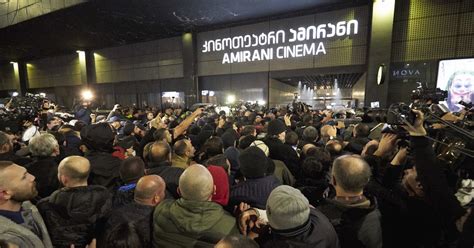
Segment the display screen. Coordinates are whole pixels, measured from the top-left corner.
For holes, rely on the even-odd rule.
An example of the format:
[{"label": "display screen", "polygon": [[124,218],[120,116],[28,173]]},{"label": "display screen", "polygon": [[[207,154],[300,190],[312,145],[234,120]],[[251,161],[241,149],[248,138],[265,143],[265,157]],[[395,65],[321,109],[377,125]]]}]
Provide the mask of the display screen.
[{"label": "display screen", "polygon": [[447,105],[451,111],[456,112],[462,110],[464,107],[458,103],[461,101],[468,103],[474,102],[474,58],[470,58],[466,59],[458,59],[440,60],[438,67],[437,88],[448,91]]}]

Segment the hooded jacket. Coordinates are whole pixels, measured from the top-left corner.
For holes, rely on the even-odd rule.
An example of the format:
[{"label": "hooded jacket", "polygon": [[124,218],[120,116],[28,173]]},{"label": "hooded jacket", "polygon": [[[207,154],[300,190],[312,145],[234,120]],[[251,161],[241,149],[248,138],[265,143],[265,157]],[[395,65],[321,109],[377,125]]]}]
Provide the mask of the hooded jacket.
[{"label": "hooded jacket", "polygon": [[154,219],[153,230],[154,234],[153,243],[154,247],[213,247],[220,239],[229,234],[239,234],[237,227],[235,218],[226,212],[219,204],[210,201],[204,202],[192,201],[181,198],[175,201],[173,200],[166,200],[160,203],[156,208],[154,212]]},{"label": "hooded jacket", "polygon": [[318,208],[322,212],[327,216],[335,228],[341,243],[341,247],[357,247],[380,248],[382,247],[382,240],[381,215],[378,209],[375,199],[369,199],[365,198],[360,201],[351,204],[342,202],[336,200],[328,199],[323,200]]},{"label": "hooded jacket", "polygon": [[70,247],[72,243],[77,247],[84,247],[90,243],[97,233],[101,232],[98,227],[100,223],[109,211],[111,206],[110,199],[110,194],[107,189],[101,186],[91,185],[93,186],[83,186],[71,188],[63,188],[54,192],[50,197],[41,200],[37,205],[49,231],[53,245],[56,247]]},{"label": "hooded jacket", "polygon": [[51,248],[53,247],[49,236],[48,231],[44,222],[36,207],[29,202],[23,202],[22,207],[22,215],[25,220],[25,222],[29,221],[33,221],[38,228],[41,235],[40,237],[29,229],[22,225],[17,224],[11,220],[5,217],[0,216],[0,239],[17,245],[22,248],[24,247],[47,248]]}]

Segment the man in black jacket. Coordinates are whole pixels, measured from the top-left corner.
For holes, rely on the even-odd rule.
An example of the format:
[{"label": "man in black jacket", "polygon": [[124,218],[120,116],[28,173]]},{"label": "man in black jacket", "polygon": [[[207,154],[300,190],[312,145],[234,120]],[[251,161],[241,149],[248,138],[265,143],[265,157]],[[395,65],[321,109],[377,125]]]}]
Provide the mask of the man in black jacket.
[{"label": "man in black jacket", "polygon": [[109,124],[105,123],[101,123],[95,124],[86,127],[81,130],[81,138],[89,151],[85,157],[90,161],[91,169],[88,183],[92,185],[100,185],[105,187],[112,191],[120,186],[120,182],[119,173],[119,169],[121,161],[119,158],[112,156],[113,148],[113,143],[115,136]]},{"label": "man in black jacket", "polygon": [[255,207],[264,209],[268,198],[273,189],[277,187],[281,184],[275,176],[267,173],[269,164],[269,160],[261,149],[255,146],[251,146],[240,153],[239,160],[241,172],[245,179],[233,186],[230,191],[230,201],[228,205],[230,207],[236,206],[242,202],[245,202]]},{"label": "man in black jacket", "polygon": [[163,141],[155,141],[157,142],[150,143],[146,145],[143,153],[147,167],[145,174],[150,175],[159,175],[166,183],[166,192],[167,198],[171,198],[178,199],[179,197],[177,190],[179,183],[179,178],[184,170],[181,168],[172,166],[171,161],[172,157],[171,152],[171,148],[169,144]]},{"label": "man in black jacket", "polygon": [[50,196],[40,201],[37,205],[43,217],[50,234],[53,246],[58,247],[71,247],[72,244],[76,247],[84,247],[92,242],[99,230],[105,216],[110,210],[111,205],[109,192],[105,187],[96,185],[89,186],[87,182],[91,167],[88,160],[82,157],[76,156],[70,156],[61,161],[58,168],[58,178],[65,187],[56,191]]},{"label": "man in black jacket", "polygon": [[110,216],[106,224],[106,232],[111,231],[116,226],[122,223],[134,222],[140,232],[141,243],[146,247],[151,247],[151,231],[153,216],[153,210],[159,203],[165,199],[165,193],[166,185],[163,179],[156,175],[147,175],[149,176],[144,176],[137,182],[134,194],[134,201],[111,212]]},{"label": "man in black jacket", "polygon": [[332,168],[332,178],[331,182],[335,189],[337,195],[332,199],[326,199],[322,201],[318,209],[327,216],[335,228],[340,241],[341,247],[357,247],[382,248],[382,232],[380,220],[380,214],[375,200],[364,196],[363,190],[369,181],[371,174],[370,168],[367,163],[358,156],[354,155],[346,155],[338,158],[334,161]]},{"label": "man in black jacket", "polygon": [[30,174],[36,177],[38,196],[41,198],[45,198],[59,188],[59,182],[57,176],[57,171],[58,165],[56,161],[56,156],[59,155],[59,147],[58,143],[53,135],[48,133],[33,137],[30,141],[28,147],[34,159],[35,160],[25,166]]},{"label": "man in black jacket", "polygon": [[134,197],[134,193],[138,180],[144,175],[145,171],[145,165],[143,161],[140,157],[129,157],[121,162],[120,171],[120,177],[123,185],[117,189],[114,194],[112,202],[113,208],[119,207],[127,204],[133,202]]},{"label": "man in black jacket", "polygon": [[[270,153],[269,157],[275,160],[279,160],[283,161],[290,171],[295,177],[299,178],[300,174],[299,162],[299,158],[297,153],[291,146],[284,144],[285,140],[285,135],[287,128],[283,122],[279,120],[272,120],[268,126],[268,132],[264,142],[268,146]],[[285,116],[286,120],[290,117]]]},{"label": "man in black jacket", "polygon": [[424,120],[422,112],[413,110],[417,117],[414,125],[404,126],[410,135],[411,149],[410,153],[413,157],[414,167],[406,169],[403,176],[404,166],[403,159],[406,155],[406,149],[401,149],[390,164],[386,165],[383,161],[384,157],[393,151],[396,144],[397,135],[384,134],[374,155],[365,158],[373,168],[374,176],[368,186],[368,190],[377,197],[384,222],[383,225],[385,245],[389,247],[431,247],[440,246],[443,238],[445,243],[453,240],[452,234],[455,233],[455,222],[461,219],[467,213],[460,205],[449,186],[441,165],[437,161],[432,146],[426,136],[426,131],[423,125]]}]

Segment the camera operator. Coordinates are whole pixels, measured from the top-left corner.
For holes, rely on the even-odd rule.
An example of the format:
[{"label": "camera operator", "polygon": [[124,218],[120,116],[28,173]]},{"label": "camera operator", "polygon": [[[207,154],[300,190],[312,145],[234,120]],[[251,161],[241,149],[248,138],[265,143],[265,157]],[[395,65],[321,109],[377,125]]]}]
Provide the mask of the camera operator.
[{"label": "camera operator", "polygon": [[384,231],[384,246],[391,247],[436,247],[452,242],[457,238],[456,223],[460,228],[464,224],[459,222],[465,215],[469,215],[470,211],[467,211],[460,206],[448,184],[445,174],[437,160],[432,146],[426,137],[427,133],[424,127],[424,116],[422,112],[417,110],[412,110],[415,115],[414,125],[408,124],[403,126],[410,136],[411,147],[409,152],[413,159],[413,168],[404,167],[404,162],[407,156],[407,149],[401,148],[389,164],[385,164],[382,158],[396,150],[397,134],[384,134],[375,153],[365,157],[371,166],[374,175],[368,186],[368,191],[377,197],[384,222],[382,227]]},{"label": "camera operator", "polygon": [[54,115],[56,107],[56,105],[51,102],[51,101],[47,99],[43,99],[41,104],[40,113],[40,129],[43,131],[48,131],[51,126],[50,121],[55,118]]}]

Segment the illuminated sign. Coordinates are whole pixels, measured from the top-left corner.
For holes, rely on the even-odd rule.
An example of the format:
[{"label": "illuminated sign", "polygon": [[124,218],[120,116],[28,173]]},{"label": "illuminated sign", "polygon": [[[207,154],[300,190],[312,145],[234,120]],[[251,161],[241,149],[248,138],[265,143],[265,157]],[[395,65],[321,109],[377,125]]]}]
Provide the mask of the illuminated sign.
[{"label": "illuminated sign", "polygon": [[314,56],[327,53],[323,40],[329,38],[334,38],[345,37],[358,34],[359,23],[356,19],[348,21],[340,21],[335,24],[331,23],[321,24],[317,26],[299,27],[295,29],[271,31],[267,33],[251,34],[223,38],[204,41],[201,52],[203,53],[220,52],[224,51],[221,64],[242,63],[247,62],[280,59],[303,57],[309,55]]}]

